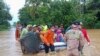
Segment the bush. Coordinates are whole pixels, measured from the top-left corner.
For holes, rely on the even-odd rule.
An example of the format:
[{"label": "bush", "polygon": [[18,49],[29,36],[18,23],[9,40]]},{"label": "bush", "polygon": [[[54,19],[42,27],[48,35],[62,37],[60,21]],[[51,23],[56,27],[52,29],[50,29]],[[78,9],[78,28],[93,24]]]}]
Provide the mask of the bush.
[{"label": "bush", "polygon": [[95,27],[93,28],[100,29],[100,21],[98,21],[95,25]]},{"label": "bush", "polygon": [[2,31],[7,29],[10,28],[5,25],[0,25],[0,31]]},{"label": "bush", "polygon": [[97,21],[96,17],[90,14],[85,14],[82,20],[83,22],[84,27],[88,28],[89,29],[95,28],[94,27],[96,21]]}]

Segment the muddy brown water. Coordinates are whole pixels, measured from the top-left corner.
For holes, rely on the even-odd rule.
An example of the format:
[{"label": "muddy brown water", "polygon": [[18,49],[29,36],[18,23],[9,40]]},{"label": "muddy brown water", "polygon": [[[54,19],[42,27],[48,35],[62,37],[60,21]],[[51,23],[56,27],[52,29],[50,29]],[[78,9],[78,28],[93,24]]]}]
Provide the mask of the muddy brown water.
[{"label": "muddy brown water", "polygon": [[[15,29],[13,28],[7,31],[0,31],[0,56],[45,56],[45,53],[43,51],[36,55],[31,54],[23,55],[21,50],[19,42],[18,43],[15,39],[15,31],[14,33]],[[100,29],[90,29],[89,28],[88,33],[91,39],[91,45],[87,48],[84,50],[86,55],[84,56],[100,56],[100,52],[99,54],[100,50]],[[66,50],[62,50],[55,53],[57,54],[52,56],[67,56],[67,51]],[[53,55],[48,55],[51,56]]]}]

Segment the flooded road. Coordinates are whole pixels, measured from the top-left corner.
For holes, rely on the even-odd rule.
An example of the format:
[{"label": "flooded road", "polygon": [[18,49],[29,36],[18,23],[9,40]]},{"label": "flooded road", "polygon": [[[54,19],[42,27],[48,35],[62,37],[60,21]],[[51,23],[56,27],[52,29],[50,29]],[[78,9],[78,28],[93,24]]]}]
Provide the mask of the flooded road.
[{"label": "flooded road", "polygon": [[0,32],[0,56],[22,56],[22,51],[21,53],[20,44],[19,46],[18,42],[16,42],[14,35],[15,35],[14,30],[14,28],[13,28],[8,31],[4,31]]},{"label": "flooded road", "polygon": [[[0,56],[33,56],[33,55],[23,55],[20,47],[20,44],[19,44],[20,43],[15,40],[15,32],[14,31],[16,30],[13,28],[8,31],[0,31]],[[87,50],[89,49],[91,54],[90,56],[100,56],[99,52],[100,52],[100,30],[95,30],[93,29],[93,30],[88,30],[88,33],[90,37],[92,42],[91,45],[89,48],[86,49]],[[56,53],[56,56],[66,56],[66,54],[67,53],[66,50],[60,51]],[[44,56],[44,52],[41,52],[38,54],[38,56]],[[51,55],[50,55],[51,56]],[[88,56],[89,56],[89,55]]]}]

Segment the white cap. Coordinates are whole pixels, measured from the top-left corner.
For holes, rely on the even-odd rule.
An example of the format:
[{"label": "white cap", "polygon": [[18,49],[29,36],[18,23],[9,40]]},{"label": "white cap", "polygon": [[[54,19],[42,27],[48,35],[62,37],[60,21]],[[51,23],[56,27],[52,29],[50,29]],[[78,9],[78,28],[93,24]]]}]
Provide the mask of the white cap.
[{"label": "white cap", "polygon": [[82,21],[81,23],[80,21],[80,25],[83,25]]},{"label": "white cap", "polygon": [[36,27],[36,25],[33,25],[33,27]]}]

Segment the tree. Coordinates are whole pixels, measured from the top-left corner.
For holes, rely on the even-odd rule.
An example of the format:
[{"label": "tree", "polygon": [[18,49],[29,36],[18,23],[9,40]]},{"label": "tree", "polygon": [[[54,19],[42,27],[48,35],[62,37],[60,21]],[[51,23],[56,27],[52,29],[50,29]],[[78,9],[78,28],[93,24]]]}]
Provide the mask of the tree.
[{"label": "tree", "polygon": [[[91,5],[91,1],[87,0],[83,0],[79,1],[81,0],[69,0],[71,1],[63,0],[26,0],[26,6],[25,4],[24,8],[21,9],[19,13],[20,15],[20,19],[23,23],[25,19],[25,23],[26,21],[26,19],[29,23],[36,24],[46,24],[50,25],[51,24],[55,24],[59,25],[62,24],[66,27],[68,27],[72,22],[77,20],[80,21],[84,22],[85,26],[85,27],[89,28],[93,28],[95,24],[93,23],[95,23],[97,18],[96,17],[94,13],[93,13],[89,11],[93,9],[88,9],[92,6],[89,5]],[[81,2],[82,2],[84,3],[82,4]]]},{"label": "tree", "polygon": [[19,15],[20,13],[19,18],[21,23],[24,24],[24,23],[29,24],[30,21],[31,23],[32,19],[30,13],[28,10],[29,7],[25,7],[19,10]]},{"label": "tree", "polygon": [[5,26],[4,25],[5,28],[10,26],[10,25],[8,21],[12,19],[12,18],[9,12],[9,9],[6,4],[2,1],[0,3],[0,26],[1,28],[4,24]]},{"label": "tree", "polygon": [[[33,21],[35,24],[43,24],[41,23],[45,24],[43,23],[50,24],[59,24],[57,25],[63,24],[67,24],[64,26],[67,26],[74,20],[76,19],[74,18],[78,16],[72,16],[77,14],[76,13],[78,12],[77,8],[76,10],[75,9],[74,11],[75,7],[77,7],[77,5],[71,2],[67,2],[66,0],[53,0],[55,1],[47,0],[27,0],[26,3],[25,7],[23,8],[26,8],[26,10],[22,10],[24,9],[22,8],[23,9],[19,11],[21,12],[25,11],[24,12],[30,11],[28,12],[30,13],[19,13],[20,15],[20,17],[23,16],[23,14],[25,14],[29,15],[29,16]],[[67,20],[67,16],[68,17],[70,21]],[[23,20],[20,18],[21,22]],[[74,4],[75,6],[73,6]],[[77,12],[76,11],[77,10]]]}]

